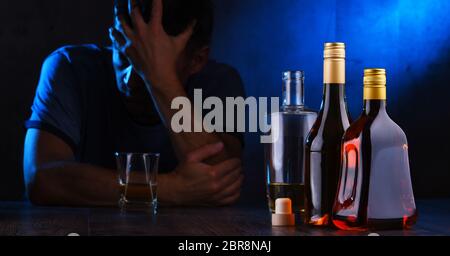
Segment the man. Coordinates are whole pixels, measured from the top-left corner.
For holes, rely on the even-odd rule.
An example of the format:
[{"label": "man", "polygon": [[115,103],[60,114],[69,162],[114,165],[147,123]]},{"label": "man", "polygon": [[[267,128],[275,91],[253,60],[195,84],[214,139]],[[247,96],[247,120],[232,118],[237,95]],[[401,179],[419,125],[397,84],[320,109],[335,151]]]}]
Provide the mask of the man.
[{"label": "man", "polygon": [[242,134],[222,133],[174,133],[170,126],[175,111],[171,109],[172,100],[181,95],[192,99],[194,89],[203,89],[203,97],[214,96],[221,98],[243,96],[243,86],[238,73],[228,66],[209,60],[209,53],[213,18],[211,0],[152,0],[146,9],[139,1],[117,0],[115,4],[115,25],[110,30],[112,49],[99,47],[92,45],[64,47],[51,54],[44,63],[33,106],[31,118],[26,124],[28,129],[25,140],[24,161],[25,179],[30,202],[41,205],[101,206],[117,205],[119,193],[119,186],[115,167],[114,152],[157,152],[161,154],[160,173],[158,180],[158,200],[166,205],[225,205],[234,203],[239,197],[243,179],[241,163]]}]

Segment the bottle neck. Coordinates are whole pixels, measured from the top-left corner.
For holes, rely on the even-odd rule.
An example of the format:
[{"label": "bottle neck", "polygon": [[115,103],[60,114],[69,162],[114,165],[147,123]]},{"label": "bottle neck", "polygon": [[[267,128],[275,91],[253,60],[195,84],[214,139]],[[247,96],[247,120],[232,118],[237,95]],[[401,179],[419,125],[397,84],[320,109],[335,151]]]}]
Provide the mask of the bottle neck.
[{"label": "bottle neck", "polygon": [[330,111],[343,113],[348,111],[346,109],[345,96],[345,67],[346,69],[345,60],[345,45],[338,43],[334,44],[328,44],[325,46],[324,57],[324,88],[322,108],[324,110],[328,113]]},{"label": "bottle neck", "polygon": [[376,99],[367,99],[365,100],[364,101],[364,108],[363,110],[366,115],[371,116],[376,116],[381,113],[383,113],[381,114],[387,113],[386,105],[387,107],[386,100]]},{"label": "bottle neck", "polygon": [[290,77],[286,75],[286,76],[283,80],[283,95],[282,108],[285,110],[295,110],[304,108],[304,79],[303,74],[297,74],[291,73]]},{"label": "bottle neck", "polygon": [[322,106],[322,110],[330,110],[346,111],[345,100],[345,84],[324,84],[323,99]]}]

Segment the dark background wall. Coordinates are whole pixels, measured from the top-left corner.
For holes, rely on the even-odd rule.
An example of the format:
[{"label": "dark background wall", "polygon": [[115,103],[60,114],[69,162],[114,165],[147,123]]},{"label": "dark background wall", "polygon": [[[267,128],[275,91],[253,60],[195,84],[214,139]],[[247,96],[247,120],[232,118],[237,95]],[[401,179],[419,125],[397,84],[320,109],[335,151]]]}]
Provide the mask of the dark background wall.
[{"label": "dark background wall", "polygon": [[[388,91],[390,115],[407,133],[410,145],[411,168],[416,195],[421,197],[438,196],[450,196],[450,110],[448,106],[450,91],[450,2],[445,0],[428,1],[424,0],[394,0],[372,1],[344,0],[317,0],[313,1],[289,0],[266,1],[256,0],[216,0],[216,26],[212,55],[217,59],[235,66],[241,73],[249,96],[280,96],[281,71],[289,69],[302,69],[306,71],[306,101],[311,108],[319,109],[322,90],[322,55],[323,43],[327,41],[343,41],[347,43],[347,96],[350,112],[355,119],[362,108],[362,75],[364,67],[385,67],[388,71]],[[25,4],[19,1],[3,0],[0,12],[0,72],[2,91],[0,98],[2,122],[0,129],[0,151],[2,163],[0,186],[0,199],[20,199],[23,194],[21,159],[24,131],[21,124],[28,116],[42,61],[53,50],[63,45],[85,43],[107,43],[107,29],[112,18],[112,0],[91,0],[63,1],[51,0],[29,1]],[[264,170],[262,157],[263,153],[257,134],[248,134],[246,152],[247,178],[244,193],[244,201],[264,201]]]}]

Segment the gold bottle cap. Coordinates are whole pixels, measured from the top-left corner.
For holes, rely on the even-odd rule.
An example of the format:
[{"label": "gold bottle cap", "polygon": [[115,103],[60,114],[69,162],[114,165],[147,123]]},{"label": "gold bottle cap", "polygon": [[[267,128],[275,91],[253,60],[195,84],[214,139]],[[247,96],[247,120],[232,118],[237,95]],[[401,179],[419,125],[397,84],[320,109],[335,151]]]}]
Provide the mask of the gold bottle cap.
[{"label": "gold bottle cap", "polygon": [[346,55],[345,48],[345,43],[335,42],[331,43],[325,43],[324,50],[324,59],[331,58],[345,59]]},{"label": "gold bottle cap", "polygon": [[332,43],[325,43],[324,48],[324,84],[345,84],[345,62],[346,54],[345,43],[334,42]]},{"label": "gold bottle cap", "polygon": [[364,100],[386,100],[386,70],[379,68],[373,68],[369,69],[364,69]]}]

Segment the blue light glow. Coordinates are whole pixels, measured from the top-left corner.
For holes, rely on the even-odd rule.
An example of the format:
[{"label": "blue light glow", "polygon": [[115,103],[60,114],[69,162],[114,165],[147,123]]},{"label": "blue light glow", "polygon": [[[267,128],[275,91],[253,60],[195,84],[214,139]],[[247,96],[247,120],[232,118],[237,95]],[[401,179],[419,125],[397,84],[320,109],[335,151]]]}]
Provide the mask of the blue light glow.
[{"label": "blue light glow", "polygon": [[400,93],[403,86],[408,86],[408,79],[414,79],[426,69],[428,65],[441,56],[443,51],[448,51],[450,43],[450,1],[442,0],[384,0],[380,1],[342,0],[328,0],[306,1],[289,0],[271,1],[250,0],[244,1],[231,0],[227,1],[216,1],[217,11],[217,22],[213,53],[216,58],[236,66],[241,71],[249,96],[271,96],[280,95],[281,71],[289,69],[302,69],[306,71],[306,100],[309,107],[319,108],[321,99],[322,69],[322,55],[323,43],[329,41],[344,41],[347,45],[347,94],[350,111],[355,115],[359,114],[362,106],[362,81],[363,69],[369,67],[385,67],[388,72],[390,98],[394,99]]},{"label": "blue light glow", "polygon": [[[318,110],[322,99],[323,43],[329,41],[344,41],[347,46],[347,102],[353,119],[360,114],[362,107],[362,91],[363,69],[370,67],[382,67],[388,70],[388,90],[389,112],[407,133],[410,140],[412,156],[412,169],[416,176],[417,191],[428,194],[427,186],[430,179],[426,176],[429,168],[448,170],[448,162],[444,152],[448,152],[448,134],[442,137],[432,145],[423,132],[447,128],[450,119],[442,120],[447,114],[436,114],[436,110],[448,108],[447,104],[449,91],[448,76],[450,53],[450,0],[379,0],[375,1],[353,0],[284,0],[272,1],[250,0],[216,0],[216,28],[213,43],[213,56],[217,59],[235,66],[241,73],[249,96],[281,96],[281,75],[284,70],[305,70],[306,105]],[[262,149],[257,135],[248,134],[246,156],[250,163],[247,168],[250,176],[260,177],[263,173]],[[442,160],[429,162],[429,151],[431,147],[439,149]],[[261,183],[248,184],[248,193],[252,193],[252,189],[262,191],[264,181],[261,177]],[[441,190],[445,185],[441,182]]]}]

